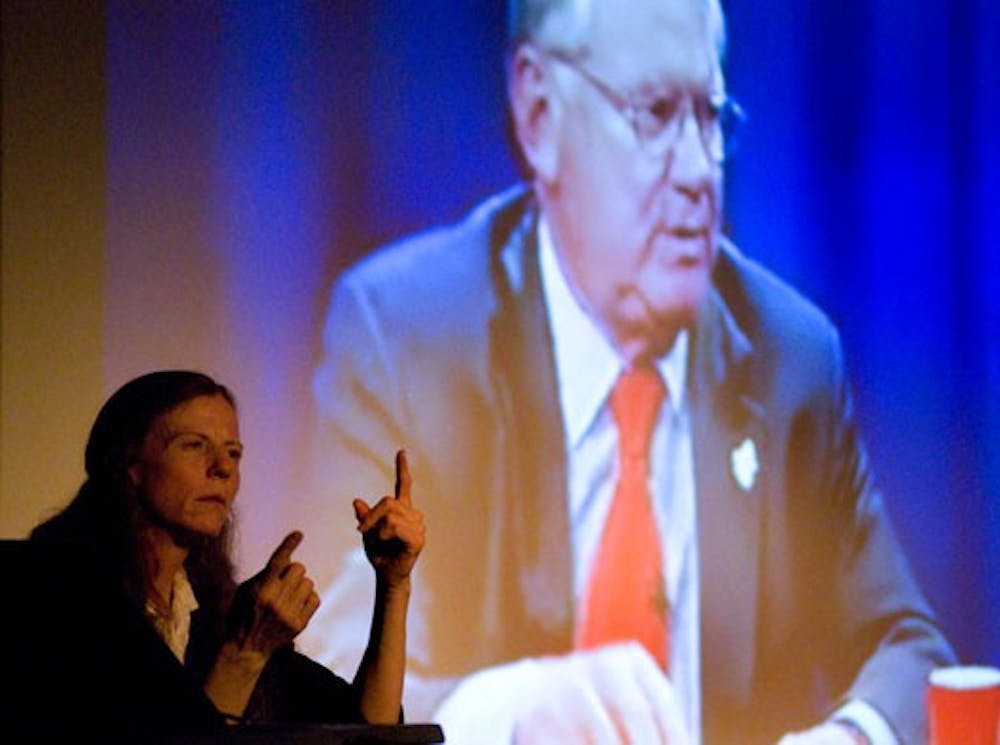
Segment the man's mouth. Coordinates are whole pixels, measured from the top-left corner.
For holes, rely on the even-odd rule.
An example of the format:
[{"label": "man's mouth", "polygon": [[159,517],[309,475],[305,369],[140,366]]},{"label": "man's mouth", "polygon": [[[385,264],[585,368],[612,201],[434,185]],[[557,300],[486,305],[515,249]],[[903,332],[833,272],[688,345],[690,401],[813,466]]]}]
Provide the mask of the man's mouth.
[{"label": "man's mouth", "polygon": [[680,225],[667,228],[666,233],[672,237],[685,239],[698,238],[704,237],[707,233],[707,227],[700,225],[684,226],[686,225]]},{"label": "man's mouth", "polygon": [[688,265],[700,262],[705,259],[709,231],[706,226],[700,224],[694,225],[679,225],[662,228],[655,233],[652,247],[657,261],[666,266]]}]

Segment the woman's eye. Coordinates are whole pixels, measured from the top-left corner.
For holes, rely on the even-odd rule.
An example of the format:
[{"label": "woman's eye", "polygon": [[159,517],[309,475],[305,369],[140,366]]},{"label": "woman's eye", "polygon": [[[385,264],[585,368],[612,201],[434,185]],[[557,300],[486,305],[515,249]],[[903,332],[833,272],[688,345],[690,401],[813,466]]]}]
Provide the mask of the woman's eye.
[{"label": "woman's eye", "polygon": [[241,449],[229,449],[228,454],[230,458],[237,461],[241,459],[243,454]]},{"label": "woman's eye", "polygon": [[205,450],[206,444],[203,440],[197,439],[192,439],[190,440],[186,440],[182,442],[182,449],[190,451],[199,452]]}]

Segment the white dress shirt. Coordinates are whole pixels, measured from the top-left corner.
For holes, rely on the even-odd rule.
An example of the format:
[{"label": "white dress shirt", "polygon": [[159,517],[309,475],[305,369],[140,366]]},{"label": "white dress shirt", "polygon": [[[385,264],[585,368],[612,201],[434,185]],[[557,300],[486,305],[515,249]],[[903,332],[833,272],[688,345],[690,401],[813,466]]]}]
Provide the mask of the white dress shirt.
[{"label": "white dress shirt", "polygon": [[[575,299],[559,265],[546,220],[539,220],[540,265],[543,293],[552,335],[560,404],[566,440],[574,596],[579,611],[616,485],[618,432],[609,407],[609,395],[625,363]],[[669,352],[655,363],[667,391],[652,437],[650,456],[650,484],[664,565],[665,593],[670,605],[669,676],[677,693],[692,742],[700,742],[699,596],[694,479],[690,423],[685,385],[688,353],[688,332],[681,331]]]}]

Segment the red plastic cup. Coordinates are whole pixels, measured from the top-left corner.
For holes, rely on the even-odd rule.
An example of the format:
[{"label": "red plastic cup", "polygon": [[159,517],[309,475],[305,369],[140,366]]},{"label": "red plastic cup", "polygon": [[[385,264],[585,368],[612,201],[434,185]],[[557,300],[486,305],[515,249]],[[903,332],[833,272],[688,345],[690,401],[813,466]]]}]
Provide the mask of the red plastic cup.
[{"label": "red plastic cup", "polygon": [[1000,669],[983,666],[953,666],[934,670],[928,678],[927,698],[930,729],[930,745],[1000,745]]}]

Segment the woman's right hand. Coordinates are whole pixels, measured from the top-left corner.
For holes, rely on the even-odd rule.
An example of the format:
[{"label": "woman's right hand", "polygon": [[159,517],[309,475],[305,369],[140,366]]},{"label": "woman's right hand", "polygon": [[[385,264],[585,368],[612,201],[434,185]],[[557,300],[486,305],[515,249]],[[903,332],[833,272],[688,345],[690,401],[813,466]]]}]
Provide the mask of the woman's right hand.
[{"label": "woman's right hand", "polygon": [[292,561],[292,554],[301,542],[304,534],[296,530],[287,535],[273,553],[262,571],[242,584],[237,590],[230,612],[226,642],[235,644],[241,652],[256,652],[268,657],[278,649],[290,643],[304,629],[319,606],[320,600],[303,564]]},{"label": "woman's right hand", "polygon": [[226,637],[206,680],[204,690],[219,711],[230,717],[238,718],[243,715],[258,680],[272,654],[292,641],[306,626],[320,604],[303,564],[291,561],[291,555],[303,538],[301,531],[294,531],[286,536],[271,556],[263,570],[239,586],[230,609]]}]

